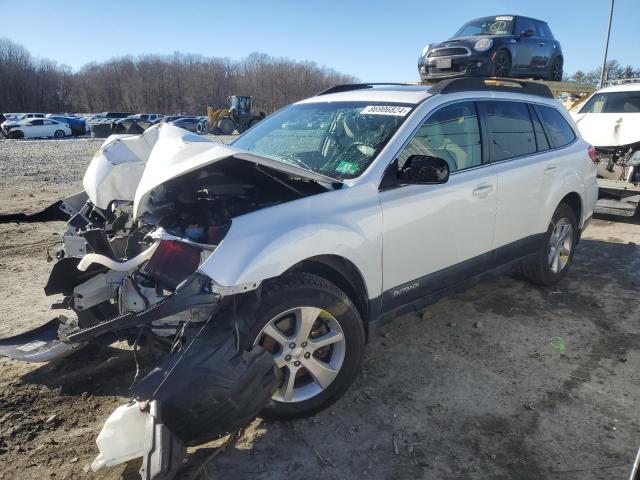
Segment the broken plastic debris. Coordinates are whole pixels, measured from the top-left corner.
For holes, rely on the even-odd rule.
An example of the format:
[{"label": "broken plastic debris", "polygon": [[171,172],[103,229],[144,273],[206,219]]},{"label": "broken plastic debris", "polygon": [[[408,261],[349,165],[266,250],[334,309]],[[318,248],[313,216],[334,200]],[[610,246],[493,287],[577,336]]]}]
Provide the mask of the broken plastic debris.
[{"label": "broken plastic debris", "polygon": [[139,402],[133,402],[126,405],[120,406],[109,416],[96,440],[100,452],[91,465],[93,473],[104,467],[109,467],[123,463],[135,458],[142,457],[144,452],[145,429],[148,415],[141,411]]}]

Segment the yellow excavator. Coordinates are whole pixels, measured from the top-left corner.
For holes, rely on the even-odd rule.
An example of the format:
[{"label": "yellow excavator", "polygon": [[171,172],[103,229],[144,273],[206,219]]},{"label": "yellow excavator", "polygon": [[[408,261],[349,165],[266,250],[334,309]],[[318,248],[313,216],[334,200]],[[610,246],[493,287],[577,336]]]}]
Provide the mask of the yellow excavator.
[{"label": "yellow excavator", "polygon": [[210,107],[207,108],[208,116],[208,129],[210,133],[226,135],[230,135],[235,131],[242,133],[266,117],[265,112],[260,112],[256,114],[253,111],[253,98],[250,96],[234,96],[228,97],[228,107],[217,109]]}]

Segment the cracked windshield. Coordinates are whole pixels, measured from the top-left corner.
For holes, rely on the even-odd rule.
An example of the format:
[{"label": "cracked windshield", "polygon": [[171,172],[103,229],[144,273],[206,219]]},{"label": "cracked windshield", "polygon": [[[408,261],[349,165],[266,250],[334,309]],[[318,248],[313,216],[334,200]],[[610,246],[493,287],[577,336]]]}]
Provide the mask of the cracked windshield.
[{"label": "cracked windshield", "polygon": [[411,110],[410,106],[398,104],[374,104],[363,102],[311,103],[293,105],[275,114],[259,124],[234,142],[233,146],[303,168],[339,180],[357,177],[367,168],[406,117]]}]

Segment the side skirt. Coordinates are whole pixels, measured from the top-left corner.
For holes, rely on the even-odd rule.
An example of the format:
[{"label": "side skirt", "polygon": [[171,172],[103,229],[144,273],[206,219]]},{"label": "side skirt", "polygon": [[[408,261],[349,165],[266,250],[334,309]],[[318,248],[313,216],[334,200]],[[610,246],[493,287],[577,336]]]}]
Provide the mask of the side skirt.
[{"label": "side skirt", "polygon": [[545,233],[540,233],[525,238],[452,266],[419,278],[383,292],[382,296],[369,300],[369,320],[370,328],[375,329],[408,312],[419,310],[452,294],[467,290],[488,277],[493,277],[509,271],[514,264],[532,255],[539,253],[543,245]]}]

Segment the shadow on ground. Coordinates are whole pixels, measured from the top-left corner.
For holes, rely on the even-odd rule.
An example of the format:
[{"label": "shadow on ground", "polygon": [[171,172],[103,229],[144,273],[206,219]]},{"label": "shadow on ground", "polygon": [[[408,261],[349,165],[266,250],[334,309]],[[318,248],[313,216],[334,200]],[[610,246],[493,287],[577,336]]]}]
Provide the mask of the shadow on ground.
[{"label": "shadow on ground", "polygon": [[[548,290],[527,284],[514,275],[501,276],[438,303],[419,313],[406,315],[371,336],[361,374],[346,395],[331,408],[314,417],[293,422],[254,422],[219,455],[214,444],[191,450],[179,478],[240,479],[432,479],[598,479],[625,478],[639,443],[640,345],[640,250],[637,244],[611,238],[611,242],[583,239],[571,270],[560,284]],[[26,472],[38,477],[38,471],[69,471],[69,478],[91,478],[80,469],[96,455],[94,439],[109,412],[124,401],[135,370],[131,350],[109,349],[81,351],[62,362],[37,368],[17,379],[10,379],[0,391],[0,419],[11,418],[11,428],[0,421],[0,448],[15,455],[7,472]],[[111,471],[106,478],[137,478],[138,465],[134,464]],[[141,356],[144,369],[154,365],[154,356]],[[0,451],[0,465],[8,457]]]}]

